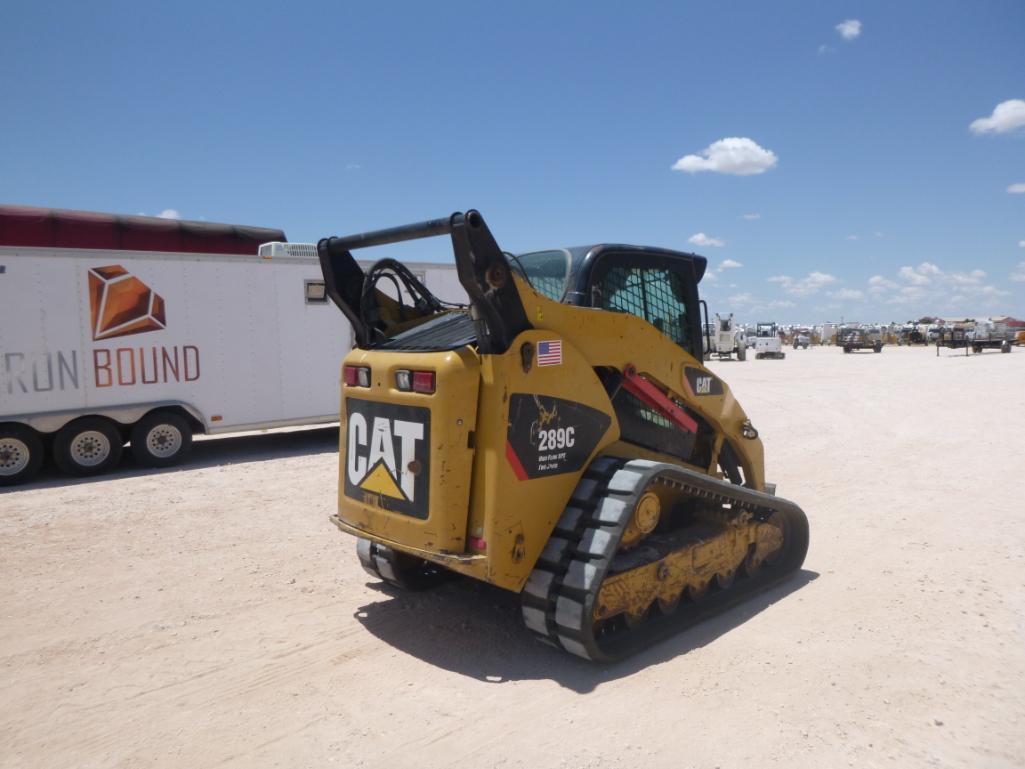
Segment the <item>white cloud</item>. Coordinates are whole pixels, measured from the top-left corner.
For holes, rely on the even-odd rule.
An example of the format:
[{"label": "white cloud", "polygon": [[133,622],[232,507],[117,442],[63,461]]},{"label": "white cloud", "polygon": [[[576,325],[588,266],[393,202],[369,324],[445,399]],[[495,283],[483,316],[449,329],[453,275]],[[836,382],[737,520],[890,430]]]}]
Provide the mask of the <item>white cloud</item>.
[{"label": "white cloud", "polygon": [[693,173],[708,171],[726,174],[743,176],[760,174],[775,166],[778,161],[777,156],[770,150],[765,149],[749,138],[739,137],[731,137],[718,140],[697,154],[686,155],[675,162],[671,170]]},{"label": "white cloud", "polygon": [[791,308],[796,306],[796,303],[789,300],[774,300],[765,305],[765,306],[771,309],[784,308]]},{"label": "white cloud", "polygon": [[782,275],[769,277],[767,282],[777,283],[788,293],[798,296],[806,296],[814,294],[826,286],[837,282],[837,277],[818,271],[812,271],[806,277],[796,280],[789,276]]},{"label": "white cloud", "polygon": [[725,259],[719,267],[718,270],[720,272],[727,269],[732,269],[744,267],[742,263],[738,261],[730,259]]},{"label": "white cloud", "polygon": [[[903,266],[898,272],[898,276],[902,279],[914,285],[921,286],[931,284],[931,279],[928,274],[918,272],[915,268],[908,266]],[[922,263],[924,265],[929,263]]]},{"label": "white cloud", "polygon": [[161,213],[157,214],[158,218],[178,220],[182,218],[180,212],[174,209],[165,209]]},{"label": "white cloud", "polygon": [[835,28],[842,38],[849,41],[855,39],[860,36],[862,28],[862,24],[860,20],[850,19],[837,24]]},{"label": "white cloud", "polygon": [[[742,218],[746,220],[757,220],[761,218],[761,213],[747,213],[742,215]],[[1023,190],[1021,191],[1025,191],[1025,185],[1023,185]]]},{"label": "white cloud", "polygon": [[970,130],[975,134],[998,133],[1007,133],[1019,128],[1025,127],[1025,100],[1017,99],[1011,99],[998,104],[990,117],[981,118],[977,119],[970,124]]},{"label": "white cloud", "polygon": [[868,280],[869,292],[874,295],[879,296],[897,288],[899,286],[894,282],[887,279],[880,275],[875,275]]},{"label": "white cloud", "polygon": [[878,238],[882,238],[884,237],[884,233],[880,231],[875,231],[874,233],[874,237]]},{"label": "white cloud", "polygon": [[702,232],[698,232],[687,239],[689,243],[702,247],[720,247],[725,246],[725,241],[714,237],[709,236]]},{"label": "white cloud", "polygon": [[[873,276],[869,281],[869,292],[881,299],[885,294],[887,304],[904,304],[917,303],[926,311],[926,303],[931,307],[962,306],[970,300],[988,306],[1000,297],[1007,296],[1008,292],[986,283],[987,273],[978,268],[967,272],[948,272],[932,263],[924,262],[916,267],[904,266],[898,272],[898,278],[905,285],[898,285],[880,276]],[[1025,281],[1025,272],[1020,280]]]},{"label": "white cloud", "polygon": [[987,274],[983,271],[977,269],[968,274],[962,273],[948,273],[944,274],[944,278],[951,283],[958,286],[973,285],[978,285]]},{"label": "white cloud", "polygon": [[1021,240],[1023,241],[1019,241],[1018,246],[1022,248],[1025,248],[1025,240]]},{"label": "white cloud", "polygon": [[859,236],[853,234],[849,235],[845,238],[849,241],[855,241],[859,240]]},{"label": "white cloud", "polygon": [[1025,282],[1025,260],[1017,264],[1014,270],[1010,275],[1010,279],[1015,282]]},{"label": "white cloud", "polygon": [[1015,183],[1008,186],[1007,192],[1011,194],[1025,194],[1025,183]]},{"label": "white cloud", "polygon": [[817,51],[818,55],[824,55],[833,51],[832,47],[828,45],[824,44],[819,44]]},{"label": "white cloud", "polygon": [[864,296],[863,292],[860,290],[844,288],[836,291],[828,292],[831,297],[840,300],[862,300]]}]

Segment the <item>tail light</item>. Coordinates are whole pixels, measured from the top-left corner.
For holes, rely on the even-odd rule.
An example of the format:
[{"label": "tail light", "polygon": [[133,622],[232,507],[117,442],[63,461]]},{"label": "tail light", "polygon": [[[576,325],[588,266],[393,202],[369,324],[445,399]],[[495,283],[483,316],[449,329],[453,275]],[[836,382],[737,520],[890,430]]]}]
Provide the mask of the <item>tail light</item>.
[{"label": "tail light", "polygon": [[398,390],[407,392],[411,391],[426,394],[433,394],[436,390],[436,381],[435,372],[431,371],[421,371],[399,370],[395,372],[395,385]]},{"label": "tail light", "polygon": [[434,394],[436,387],[435,373],[431,371],[422,371],[420,372],[413,372],[413,391],[426,394]]},{"label": "tail light", "polygon": [[371,373],[371,369],[368,367],[345,365],[343,368],[343,380],[346,386],[370,387]]}]

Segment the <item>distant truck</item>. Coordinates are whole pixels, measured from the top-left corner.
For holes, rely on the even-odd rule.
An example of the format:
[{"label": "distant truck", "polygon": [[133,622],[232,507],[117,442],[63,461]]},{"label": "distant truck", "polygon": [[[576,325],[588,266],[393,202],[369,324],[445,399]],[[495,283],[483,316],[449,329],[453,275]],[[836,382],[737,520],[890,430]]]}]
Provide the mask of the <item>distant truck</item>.
[{"label": "distant truck", "polygon": [[974,327],[967,332],[967,336],[970,341],[973,352],[980,353],[985,349],[998,349],[1003,353],[1010,353],[1012,344],[1016,341],[1015,332],[1005,324],[987,320],[975,322]]},{"label": "distant truck", "polygon": [[880,353],[883,347],[883,343],[881,330],[876,327],[850,326],[841,326],[837,333],[837,345],[843,348],[844,353],[850,353],[854,350],[870,350],[875,353]]},{"label": "distant truck", "polygon": [[734,321],[732,312],[725,318],[716,313],[716,319],[711,336],[712,342],[712,348],[711,353],[716,355],[721,359],[731,359],[732,354],[736,354],[738,361],[746,361],[746,354],[747,344],[745,332]]},{"label": "distant truck", "polygon": [[785,359],[785,354],[782,350],[782,339],[776,322],[762,322],[757,324],[756,328],[755,345],[756,359],[770,358],[775,359]]},{"label": "distant truck", "polygon": [[[49,457],[64,472],[81,476],[101,473],[115,467],[127,442],[137,464],[159,467],[175,464],[188,453],[194,432],[209,434],[338,421],[339,392],[337,360],[352,347],[350,326],[328,303],[315,245],[287,243],[281,230],[0,205],[0,486],[30,479]],[[462,293],[452,265],[415,264],[432,292],[456,300]]]}]

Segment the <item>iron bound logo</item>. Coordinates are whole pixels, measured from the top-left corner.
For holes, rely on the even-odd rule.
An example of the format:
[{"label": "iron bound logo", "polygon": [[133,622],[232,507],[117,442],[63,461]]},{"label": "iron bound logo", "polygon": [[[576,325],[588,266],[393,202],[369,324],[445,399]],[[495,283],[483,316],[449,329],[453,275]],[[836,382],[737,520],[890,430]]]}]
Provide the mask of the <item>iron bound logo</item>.
[{"label": "iron bound logo", "polygon": [[94,341],[164,329],[166,325],[165,305],[163,298],[119,264],[90,268],[88,276],[92,332]]},{"label": "iron bound logo", "polygon": [[513,394],[510,399],[509,423],[506,448],[506,457],[516,476],[521,480],[579,471],[590,456],[611,423],[611,419],[607,414],[580,403],[559,398],[529,394]]},{"label": "iron bound logo", "polygon": [[383,509],[426,520],[429,512],[430,444],[430,409],[373,402],[351,398],[346,399],[347,428],[344,491],[346,496]]}]

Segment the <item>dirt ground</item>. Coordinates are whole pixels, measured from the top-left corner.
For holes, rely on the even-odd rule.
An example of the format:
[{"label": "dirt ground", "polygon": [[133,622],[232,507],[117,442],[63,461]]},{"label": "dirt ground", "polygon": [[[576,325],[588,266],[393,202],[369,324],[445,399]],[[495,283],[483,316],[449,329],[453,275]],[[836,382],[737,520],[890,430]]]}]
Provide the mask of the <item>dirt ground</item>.
[{"label": "dirt ground", "polygon": [[461,580],[425,594],[399,595],[384,590],[359,568],[353,544],[328,522],[336,494],[334,429],[201,440],[185,469],[155,472],[132,468],[88,483],[52,476],[0,496],[0,666],[0,767],[43,767],[559,767],[1000,767],[1025,767],[1025,507],[1021,494],[1025,437],[1025,349],[966,358],[933,350],[887,347],[882,354],[843,354],[835,347],[788,352],[786,360],[711,363],[732,387],[765,440],[769,480],[810,515],[812,542],[804,570],[787,584],[622,664],[592,666],[533,641],[519,623],[517,596]]}]

